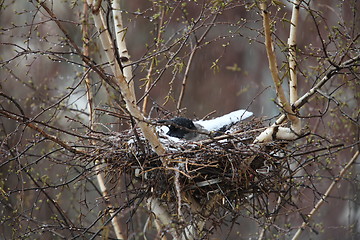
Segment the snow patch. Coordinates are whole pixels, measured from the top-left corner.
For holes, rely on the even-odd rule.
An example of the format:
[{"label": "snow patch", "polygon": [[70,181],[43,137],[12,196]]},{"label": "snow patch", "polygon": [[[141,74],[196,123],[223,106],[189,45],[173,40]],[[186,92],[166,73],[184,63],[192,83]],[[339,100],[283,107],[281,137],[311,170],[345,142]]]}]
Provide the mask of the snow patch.
[{"label": "snow patch", "polygon": [[247,118],[253,115],[253,113],[242,109],[235,111],[232,112],[217,118],[209,120],[202,120],[196,121],[193,123],[201,125],[204,129],[210,132],[212,131],[216,131],[220,129],[224,126],[228,126],[232,124],[234,124]]}]

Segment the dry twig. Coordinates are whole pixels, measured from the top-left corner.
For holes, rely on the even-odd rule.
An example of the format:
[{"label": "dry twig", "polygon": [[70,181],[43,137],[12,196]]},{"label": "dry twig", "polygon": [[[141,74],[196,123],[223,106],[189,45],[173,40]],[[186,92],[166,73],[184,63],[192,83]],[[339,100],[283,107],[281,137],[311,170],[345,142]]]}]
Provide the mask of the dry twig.
[{"label": "dry twig", "polygon": [[333,189],[340,180],[352,165],[357,159],[359,155],[359,151],[357,151],[349,161],[340,172],[339,174],[333,181],[328,188],[324,194],[307,216],[306,221],[304,221],[295,234],[292,239],[293,240],[297,240],[305,229],[306,226],[309,225],[311,219],[319,209],[326,200],[330,194]]}]

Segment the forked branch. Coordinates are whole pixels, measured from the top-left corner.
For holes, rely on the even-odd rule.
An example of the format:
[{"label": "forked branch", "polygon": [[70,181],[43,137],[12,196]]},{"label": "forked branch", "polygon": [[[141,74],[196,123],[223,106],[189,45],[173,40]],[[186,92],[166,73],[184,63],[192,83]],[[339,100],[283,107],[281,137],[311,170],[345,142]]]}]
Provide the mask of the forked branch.
[{"label": "forked branch", "polygon": [[269,14],[266,8],[266,4],[262,2],[261,6],[260,4],[263,18],[263,23],[265,38],[265,43],[268,60],[269,64],[269,68],[273,79],[277,95],[278,98],[281,105],[284,109],[288,119],[292,122],[296,121],[296,117],[291,109],[291,108],[286,98],[284,91],[282,87],[282,83],[280,80],[278,69],[278,66],[271,37],[271,32],[270,19]]},{"label": "forked branch", "polygon": [[255,142],[264,142],[276,139],[293,140],[297,138],[301,131],[301,120],[296,116],[294,110],[296,109],[290,105],[296,102],[298,96],[297,91],[296,60],[295,59],[296,33],[299,11],[299,1],[296,1],[294,4],[291,22],[289,42],[289,56],[290,78],[290,102],[287,101],[279,75],[277,62],[273,44],[271,37],[271,28],[270,19],[266,3],[260,3],[260,9],[262,13],[265,39],[265,45],[269,63],[269,67],[279,101],[285,113],[286,118],[291,122],[291,128],[284,127],[280,127],[278,121],[264,131],[257,137]]},{"label": "forked branch", "polygon": [[[299,109],[306,103],[311,100],[312,96],[324,85],[333,77],[340,71],[344,69],[350,68],[357,65],[360,60],[360,55],[356,55],[358,56],[353,57],[339,65],[331,68],[328,72],[314,87],[309,90],[296,101],[293,105],[293,109]],[[280,131],[290,130],[279,126],[286,121],[286,117],[285,113],[277,119],[273,125],[268,128],[257,137],[255,141],[256,142],[270,141],[270,140],[278,138],[277,134],[276,129],[281,129]],[[288,135],[291,136],[291,131]]]},{"label": "forked branch", "polygon": [[[158,138],[153,128],[149,124],[146,120],[144,116],[139,108],[136,104],[136,98],[130,84],[126,80],[123,74],[121,67],[115,58],[115,48],[111,39],[110,34],[105,24],[104,17],[100,8],[98,11],[92,11],[95,24],[98,31],[101,42],[107,58],[111,66],[111,68],[115,76],[116,82],[121,92],[123,98],[126,104],[127,109],[132,116],[136,119],[137,123],[145,137],[151,145],[153,150],[160,156],[165,154],[165,150]],[[96,2],[94,4],[92,0],[87,0],[88,5],[92,8],[97,5]],[[166,165],[166,161],[162,162]]]}]

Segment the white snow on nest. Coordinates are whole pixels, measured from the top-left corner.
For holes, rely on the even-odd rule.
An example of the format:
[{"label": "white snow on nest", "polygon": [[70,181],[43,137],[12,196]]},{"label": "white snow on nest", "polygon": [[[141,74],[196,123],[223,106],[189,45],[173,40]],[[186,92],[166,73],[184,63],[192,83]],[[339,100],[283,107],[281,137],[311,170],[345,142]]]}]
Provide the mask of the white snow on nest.
[{"label": "white snow on nest", "polygon": [[253,113],[242,109],[239,110],[235,111],[232,112],[217,118],[209,120],[201,120],[193,122],[200,125],[205,129],[209,131],[214,131],[218,130],[224,126],[228,126],[243,120],[253,115]]}]

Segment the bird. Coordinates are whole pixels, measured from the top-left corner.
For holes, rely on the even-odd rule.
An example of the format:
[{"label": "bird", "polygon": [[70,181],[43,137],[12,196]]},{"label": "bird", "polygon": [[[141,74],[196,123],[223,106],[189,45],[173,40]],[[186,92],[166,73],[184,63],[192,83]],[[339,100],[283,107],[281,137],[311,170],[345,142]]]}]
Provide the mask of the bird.
[{"label": "bird", "polygon": [[227,131],[236,123],[245,119],[253,115],[253,113],[245,110],[240,109],[236,111],[226,114],[220,117],[209,120],[204,120],[194,121],[188,118],[182,117],[177,117],[170,119],[158,120],[158,122],[167,126],[168,128],[166,135],[180,139],[184,140],[193,141],[198,141],[217,136],[224,134]]},{"label": "bird", "polygon": [[209,134],[209,132],[204,130],[202,126],[198,124],[196,124],[191,120],[187,118],[183,117],[175,117],[175,118],[164,120],[159,120],[158,123],[162,123],[168,126],[169,130],[166,134],[171,137],[175,137],[181,139],[189,140],[194,141],[198,141],[207,138],[207,134]]}]

